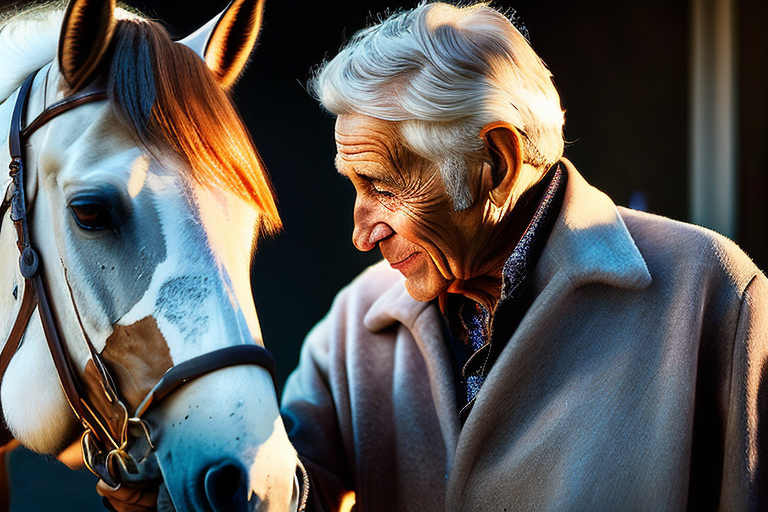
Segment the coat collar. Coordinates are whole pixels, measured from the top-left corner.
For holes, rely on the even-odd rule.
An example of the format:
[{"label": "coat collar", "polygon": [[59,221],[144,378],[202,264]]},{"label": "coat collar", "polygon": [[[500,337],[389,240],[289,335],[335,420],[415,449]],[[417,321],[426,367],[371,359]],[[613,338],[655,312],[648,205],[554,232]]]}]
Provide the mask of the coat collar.
[{"label": "coat collar", "polygon": [[544,250],[550,258],[542,258],[536,270],[540,280],[547,282],[554,272],[561,271],[567,276],[574,288],[594,283],[629,289],[641,289],[649,286],[652,280],[644,259],[631,236],[615,205],[607,195],[588,184],[568,160],[562,159],[568,173],[568,184],[561,212]]},{"label": "coat collar", "polygon": [[378,271],[392,279],[394,283],[373,302],[364,317],[364,324],[366,328],[374,332],[384,329],[398,322],[410,328],[422,312],[429,307],[431,303],[417,301],[410,296],[405,287],[405,279],[399,272],[389,268],[385,260],[376,265]]}]

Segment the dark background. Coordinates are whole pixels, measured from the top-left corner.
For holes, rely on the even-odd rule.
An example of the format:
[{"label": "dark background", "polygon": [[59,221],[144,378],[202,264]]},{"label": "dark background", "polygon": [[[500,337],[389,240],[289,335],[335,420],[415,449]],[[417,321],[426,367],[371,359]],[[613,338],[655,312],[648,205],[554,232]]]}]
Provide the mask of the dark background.
[{"label": "dark background", "polygon": [[[258,48],[234,95],[272,177],[285,227],[284,233],[260,243],[252,271],[254,292],[266,344],[278,359],[280,383],[295,365],[303,336],[326,312],[336,292],[366,266],[380,259],[378,254],[359,254],[351,244],[353,191],[350,185],[336,175],[333,165],[333,119],[322,112],[304,88],[311,68],[333,54],[345,40],[388,8],[413,7],[416,1],[392,0],[329,2],[267,0],[265,23]],[[645,0],[641,2],[540,0],[494,1],[503,10],[513,7],[530,32],[533,47],[552,70],[566,112],[566,153],[589,182],[606,191],[617,204],[628,205],[633,192],[643,192],[650,211],[685,221],[687,216],[689,3],[684,0]],[[768,212],[763,198],[768,190],[766,143],[768,139],[768,106],[764,95],[768,87],[768,41],[761,31],[768,21],[766,0],[739,1],[739,55],[741,200],[739,241],[764,269],[768,264],[765,235],[768,224]],[[76,475],[76,484],[62,478],[71,474],[54,464],[44,464],[26,451],[12,454],[13,510],[99,510],[90,475]],[[226,1],[133,1],[129,3],[164,23],[175,36],[183,36],[223,9]]]}]

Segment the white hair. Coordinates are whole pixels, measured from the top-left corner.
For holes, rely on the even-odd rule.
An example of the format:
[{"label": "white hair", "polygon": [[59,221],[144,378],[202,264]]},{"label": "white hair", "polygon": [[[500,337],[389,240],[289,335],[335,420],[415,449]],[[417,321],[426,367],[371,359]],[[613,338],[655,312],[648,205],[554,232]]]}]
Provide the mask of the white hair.
[{"label": "white hair", "polygon": [[484,146],[479,134],[482,127],[491,122],[504,121],[515,127],[523,137],[525,162],[539,168],[548,167],[562,156],[564,114],[548,68],[534,52],[525,38],[504,15],[483,3],[462,7],[436,2],[421,4],[412,10],[396,13],[378,24],[358,32],[336,57],[321,66],[310,81],[310,89],[326,110],[336,115],[356,113],[384,120],[399,122],[401,134],[411,150],[437,164],[444,182],[457,210],[466,208],[473,203],[467,181],[468,164],[477,159]]}]

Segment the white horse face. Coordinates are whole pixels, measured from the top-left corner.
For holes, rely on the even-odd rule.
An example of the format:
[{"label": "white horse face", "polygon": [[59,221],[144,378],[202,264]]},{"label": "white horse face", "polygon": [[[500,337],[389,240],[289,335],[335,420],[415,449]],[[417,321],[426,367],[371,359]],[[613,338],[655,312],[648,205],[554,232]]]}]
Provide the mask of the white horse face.
[{"label": "white horse face", "polygon": [[[231,345],[261,343],[259,324],[251,294],[249,268],[254,236],[262,222],[262,210],[225,186],[218,188],[191,177],[193,170],[176,154],[146,148],[106,101],[80,106],[54,119],[30,138],[26,159],[32,240],[40,254],[57,320],[78,370],[83,372],[90,342],[106,362],[129,409],[133,410],[167,369],[189,359]],[[219,370],[184,386],[147,415],[159,471],[176,510],[289,510],[296,498],[295,477],[296,457],[280,420],[275,392],[269,372],[254,365]],[[61,391],[38,317],[34,316],[5,374],[0,392],[5,420],[21,443],[43,453],[58,453],[80,428]],[[37,75],[28,110],[30,119],[67,93],[69,80],[53,65]],[[7,291],[21,289],[12,227],[6,216],[0,231],[0,286]],[[1,311],[16,312],[20,295],[4,292],[0,298]],[[7,333],[13,318],[0,319]],[[8,111],[8,102],[0,107],[2,119]],[[230,481],[243,483],[231,491]]]}]

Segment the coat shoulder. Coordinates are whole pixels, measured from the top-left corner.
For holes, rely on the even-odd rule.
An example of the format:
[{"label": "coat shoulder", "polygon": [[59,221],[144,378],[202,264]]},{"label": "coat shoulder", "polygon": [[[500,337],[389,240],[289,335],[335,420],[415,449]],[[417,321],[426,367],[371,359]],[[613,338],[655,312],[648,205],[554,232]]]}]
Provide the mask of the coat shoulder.
[{"label": "coat shoulder", "polygon": [[764,280],[765,276],[749,257],[735,242],[716,232],[703,227],[652,214],[619,207],[619,213],[648,266],[651,274],[658,273],[664,270],[676,269],[677,273],[712,280],[724,280],[740,298],[754,277]]}]

